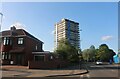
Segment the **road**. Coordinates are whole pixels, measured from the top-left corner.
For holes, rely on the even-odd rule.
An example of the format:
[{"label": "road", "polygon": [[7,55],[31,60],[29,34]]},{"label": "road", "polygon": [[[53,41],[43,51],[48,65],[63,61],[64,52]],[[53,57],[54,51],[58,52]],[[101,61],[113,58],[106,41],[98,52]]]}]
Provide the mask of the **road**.
[{"label": "road", "polygon": [[108,64],[98,65],[96,65],[92,63],[93,64],[88,64],[88,67],[87,65],[89,72],[88,74],[80,75],[80,77],[94,78],[96,78],[96,79],[101,77],[105,78],[109,77],[113,78],[117,77],[120,78],[120,66],[119,65],[115,65],[111,64],[113,65]]},{"label": "road", "polygon": [[[68,73],[70,72],[71,74],[71,70],[61,70],[63,71],[59,70],[61,71],[55,70],[50,71],[52,70],[29,70],[25,69],[18,72],[14,71],[12,71],[16,73],[13,73],[14,75],[18,73],[19,74],[18,77],[15,78],[15,79],[19,78],[20,79],[28,79],[26,78],[31,79],[102,79],[100,78],[105,79],[120,79],[120,66],[116,65],[111,65],[107,64],[101,65],[96,65],[92,63],[87,63],[86,65],[89,71],[89,73],[83,74],[74,75],[68,76],[62,76],[48,77],[44,77],[49,74],[49,75],[52,74],[63,74]],[[80,72],[84,70],[85,69],[81,70],[77,69],[79,70],[74,71],[76,70],[73,71],[77,72]],[[4,79],[13,79],[8,77],[3,77],[5,78],[1,78]],[[4,71],[4,74],[7,74],[11,72]],[[83,65],[83,68],[85,68],[85,65]],[[22,75],[21,78],[20,77],[20,75]],[[8,76],[10,75],[5,75]],[[12,75],[12,72],[11,73]],[[14,79],[14,76],[13,78]]]},{"label": "road", "polygon": [[7,66],[2,66],[2,77],[30,77],[28,78],[33,77],[52,77],[65,76],[69,76],[75,74],[73,75],[79,74],[77,75],[82,74],[86,73],[86,70],[85,69],[81,69],[80,71],[78,64],[76,67],[76,65],[65,68],[57,69],[28,69],[27,67],[23,66],[13,66],[9,65]]}]

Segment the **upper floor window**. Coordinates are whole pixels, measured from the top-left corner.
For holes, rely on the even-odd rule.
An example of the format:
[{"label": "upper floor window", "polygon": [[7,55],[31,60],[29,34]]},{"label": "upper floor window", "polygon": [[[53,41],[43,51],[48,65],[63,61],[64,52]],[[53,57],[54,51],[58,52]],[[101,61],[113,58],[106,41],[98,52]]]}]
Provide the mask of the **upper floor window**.
[{"label": "upper floor window", "polygon": [[38,50],[38,46],[36,44],[36,50]]},{"label": "upper floor window", "polygon": [[23,38],[18,38],[18,44],[23,44]]},{"label": "upper floor window", "polygon": [[4,43],[2,44],[7,45],[11,44],[10,43],[10,38],[8,37],[4,37]]}]

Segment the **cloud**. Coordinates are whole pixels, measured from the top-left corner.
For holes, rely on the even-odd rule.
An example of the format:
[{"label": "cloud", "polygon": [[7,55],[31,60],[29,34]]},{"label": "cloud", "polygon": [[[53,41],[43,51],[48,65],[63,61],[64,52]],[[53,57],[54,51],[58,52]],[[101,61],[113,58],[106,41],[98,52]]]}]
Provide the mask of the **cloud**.
[{"label": "cloud", "polygon": [[107,35],[109,36],[104,36],[100,39],[103,41],[107,41],[112,39],[114,37],[112,36]]},{"label": "cloud", "polygon": [[9,26],[11,27],[15,26],[17,30],[18,29],[25,29],[26,26],[25,25],[18,22],[16,22],[13,24]]},{"label": "cloud", "polygon": [[12,24],[9,26],[4,27],[6,26],[3,27],[2,25],[1,29],[2,31],[6,30],[10,30],[11,27],[15,26],[17,30],[18,29],[22,29],[27,30],[25,25],[20,23],[21,22],[16,22]]}]

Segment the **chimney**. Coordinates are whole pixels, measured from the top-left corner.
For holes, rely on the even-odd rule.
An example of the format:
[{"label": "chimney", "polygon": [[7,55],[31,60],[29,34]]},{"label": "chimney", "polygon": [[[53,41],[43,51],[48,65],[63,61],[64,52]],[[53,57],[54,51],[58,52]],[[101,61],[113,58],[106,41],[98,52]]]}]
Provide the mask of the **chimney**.
[{"label": "chimney", "polygon": [[15,31],[16,29],[16,27],[14,26],[10,28],[12,29],[10,30]]}]

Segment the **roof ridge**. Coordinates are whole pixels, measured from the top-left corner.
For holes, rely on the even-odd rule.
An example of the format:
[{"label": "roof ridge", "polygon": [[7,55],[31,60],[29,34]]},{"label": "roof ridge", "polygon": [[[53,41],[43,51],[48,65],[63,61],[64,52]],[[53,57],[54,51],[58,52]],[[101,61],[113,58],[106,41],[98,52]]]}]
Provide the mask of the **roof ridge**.
[{"label": "roof ridge", "polygon": [[24,34],[25,35],[27,34],[23,31],[25,31],[23,28],[22,30]]},{"label": "roof ridge", "polygon": [[[26,36],[30,36],[31,37],[37,40],[43,42],[37,38],[25,30],[23,30]],[[27,35],[27,34],[28,34],[29,35]]]}]

